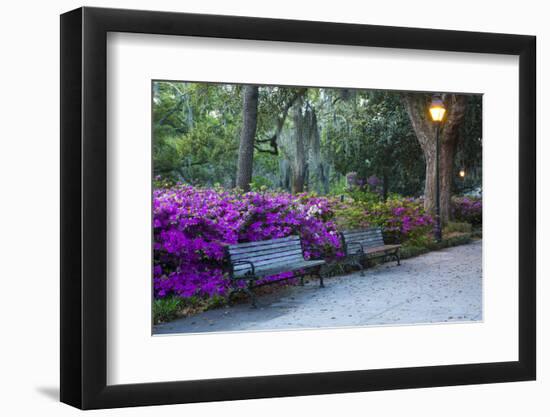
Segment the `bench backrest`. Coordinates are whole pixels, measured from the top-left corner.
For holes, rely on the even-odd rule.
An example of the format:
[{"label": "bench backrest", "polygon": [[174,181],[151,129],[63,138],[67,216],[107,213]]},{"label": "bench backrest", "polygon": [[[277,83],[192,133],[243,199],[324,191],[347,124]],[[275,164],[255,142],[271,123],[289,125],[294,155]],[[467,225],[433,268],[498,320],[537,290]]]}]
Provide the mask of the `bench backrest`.
[{"label": "bench backrest", "polygon": [[[372,228],[357,230],[345,231],[341,233],[344,244],[345,249],[347,252],[347,245],[353,242],[359,242],[363,247],[365,249],[369,247],[375,247],[384,246],[384,242],[381,228],[377,227]],[[352,247],[351,250],[355,250],[358,248]]]},{"label": "bench backrest", "polygon": [[[299,236],[289,236],[284,238],[261,241],[241,243],[227,246],[227,250],[229,258],[232,263],[245,260],[253,262],[255,269],[267,269],[274,267],[304,260],[301,240]],[[233,267],[233,274],[240,275],[239,271],[250,271],[250,266],[246,264],[238,264]]]}]

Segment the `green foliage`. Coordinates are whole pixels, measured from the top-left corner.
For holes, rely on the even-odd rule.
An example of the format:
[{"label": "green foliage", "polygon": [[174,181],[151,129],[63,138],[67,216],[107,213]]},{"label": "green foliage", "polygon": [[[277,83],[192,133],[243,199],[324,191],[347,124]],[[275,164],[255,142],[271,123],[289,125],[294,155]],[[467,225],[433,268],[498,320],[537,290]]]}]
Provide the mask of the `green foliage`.
[{"label": "green foliage", "polygon": [[162,322],[167,322],[173,320],[178,317],[178,313],[179,313],[184,304],[183,300],[181,298],[173,296],[160,299],[155,299],[153,302],[153,318],[155,324]]},{"label": "green foliage", "polygon": [[195,296],[186,298],[181,298],[175,295],[171,295],[163,298],[158,298],[153,301],[153,320],[155,324],[168,322],[176,319],[179,317],[191,315],[207,310],[222,307],[227,305],[227,298],[217,295],[215,295],[207,299],[200,298]]},{"label": "green foliage", "polygon": [[210,298],[205,302],[207,303],[205,307],[206,310],[211,309],[218,308],[227,305],[228,301],[229,300],[225,297],[218,295],[214,295],[214,296]]},{"label": "green foliage", "polygon": [[381,202],[371,205],[366,213],[366,220],[371,224],[382,228],[388,241],[396,243],[402,243],[406,241],[415,242],[423,244],[427,241],[427,236],[432,230],[434,221],[431,216],[425,212],[422,201],[409,198],[396,197],[389,199],[385,202]]},{"label": "green foliage", "polygon": [[239,108],[240,99],[239,88],[233,85],[216,85],[201,83],[155,82],[153,86],[153,149],[154,173],[170,179],[193,183],[210,184],[212,180],[223,179],[230,185],[234,171],[241,114]]},{"label": "green foliage", "polygon": [[[345,175],[352,171],[364,180],[376,175],[381,180],[380,193],[383,199],[394,193],[410,196],[420,196],[423,192],[425,172],[424,157],[398,92],[323,88],[303,88],[268,86],[260,86],[253,170],[253,187],[290,190],[291,183],[289,179],[296,156],[296,146],[284,145],[284,141],[293,144],[297,127],[291,114],[297,109],[303,116],[310,115],[315,117],[314,134],[304,139],[306,157],[304,190],[333,195],[342,195],[346,190]],[[217,182],[225,188],[233,188],[235,184],[237,159],[242,121],[242,86],[232,84],[195,83],[160,81],[153,83],[153,166],[155,176],[194,185],[210,187]],[[466,179],[455,184],[458,191],[466,191],[481,183],[481,96],[471,96],[457,151],[456,168],[466,168]],[[353,194],[354,199],[374,202],[375,196],[361,196]]]},{"label": "green foliage", "polygon": [[381,198],[380,194],[371,191],[367,189],[357,187],[353,187],[347,191],[347,194],[355,201],[370,204],[374,204],[380,202]]},{"label": "green foliage", "polygon": [[433,219],[424,210],[422,201],[394,196],[386,201],[370,201],[352,200],[334,204],[334,210],[337,224],[340,229],[357,229],[371,227],[381,227],[384,233],[385,240],[392,243],[401,243],[408,242],[413,245],[427,245],[432,239]]},{"label": "green foliage", "polygon": [[264,177],[255,175],[257,176],[253,177],[251,185],[251,191],[264,191],[268,189],[273,187],[273,182],[268,179]]},{"label": "green foliage", "polygon": [[346,201],[339,204],[335,204],[334,213],[335,211],[335,220],[337,225],[340,230],[351,230],[369,227],[369,223],[365,217],[365,213],[369,210],[369,204],[358,201]]},{"label": "green foliage", "polygon": [[[332,117],[328,117],[324,123],[325,128],[322,133],[322,142],[338,173],[344,175],[352,171],[364,180],[372,176],[377,176],[383,180],[383,195],[394,192],[406,195],[421,195],[425,172],[423,155],[398,92],[357,91],[347,100],[333,100],[327,107],[328,114],[332,113]],[[336,95],[339,90],[328,90],[328,95]]]},{"label": "green foliage", "polygon": [[444,228],[444,233],[452,233],[456,232],[465,233],[471,233],[472,231],[472,226],[470,223],[462,222],[448,222],[446,226]]},{"label": "green foliage", "polygon": [[469,233],[465,233],[450,237],[444,237],[440,243],[432,239],[427,240],[424,242],[406,242],[400,251],[401,259],[404,259],[416,256],[432,251],[439,250],[451,247],[467,244],[471,242],[471,237]]},{"label": "green foliage", "polygon": [[[463,193],[482,186],[482,95],[473,95],[468,98],[468,105],[466,111],[465,118],[460,131],[461,139],[458,144],[455,160],[455,171],[458,175],[455,176],[454,189],[456,193]],[[458,174],[460,170],[465,170],[465,175],[462,179]]]}]

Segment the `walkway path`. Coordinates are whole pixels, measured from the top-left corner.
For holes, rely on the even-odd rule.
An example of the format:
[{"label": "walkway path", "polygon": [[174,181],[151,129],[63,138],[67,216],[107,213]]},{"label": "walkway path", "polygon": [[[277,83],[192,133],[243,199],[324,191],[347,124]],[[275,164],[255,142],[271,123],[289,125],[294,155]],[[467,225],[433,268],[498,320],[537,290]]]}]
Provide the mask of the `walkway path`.
[{"label": "walkway path", "polygon": [[326,289],[319,288],[317,280],[311,281],[303,287],[290,287],[258,298],[259,309],[251,309],[248,303],[208,311],[198,315],[155,326],[154,334],[297,329],[327,327],[406,324],[469,321],[482,320],[482,241],[477,241],[470,244],[428,253],[417,257],[403,260],[401,266],[396,266],[395,262],[389,262],[367,270],[363,278],[357,273],[325,279]]}]

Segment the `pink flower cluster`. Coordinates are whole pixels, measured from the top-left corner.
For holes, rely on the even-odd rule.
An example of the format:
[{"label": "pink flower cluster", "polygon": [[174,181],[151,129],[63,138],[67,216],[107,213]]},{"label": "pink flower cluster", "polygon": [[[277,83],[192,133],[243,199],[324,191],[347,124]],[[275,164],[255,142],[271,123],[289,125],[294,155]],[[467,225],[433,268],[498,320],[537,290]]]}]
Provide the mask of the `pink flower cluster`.
[{"label": "pink flower cluster", "polygon": [[[218,189],[197,188],[181,184],[171,187],[155,189],[153,199],[154,259],[154,297],[161,298],[169,294],[175,294],[181,297],[211,297],[215,295],[227,295],[228,281],[226,274],[225,246],[233,243],[274,239],[296,234],[302,237],[305,256],[309,258],[329,258],[342,256],[340,240],[332,219],[333,214],[329,200],[304,194],[295,196],[286,193],[254,192],[240,194]],[[268,277],[267,280],[279,280],[280,276]]]}]

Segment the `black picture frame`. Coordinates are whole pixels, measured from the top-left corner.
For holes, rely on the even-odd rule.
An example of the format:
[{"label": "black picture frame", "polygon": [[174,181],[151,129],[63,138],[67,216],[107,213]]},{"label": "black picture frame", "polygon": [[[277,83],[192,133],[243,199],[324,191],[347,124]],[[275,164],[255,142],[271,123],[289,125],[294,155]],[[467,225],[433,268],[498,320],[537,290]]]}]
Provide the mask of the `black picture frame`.
[{"label": "black picture frame", "polygon": [[[273,19],[96,8],[83,7],[61,15],[61,348],[61,401],[81,409],[89,409],[337,393],[534,380],[536,376],[536,217],[536,38],[532,36]],[[107,180],[106,41],[108,32],[121,32],[329,44],[515,55],[519,57],[519,294],[519,361],[471,364],[248,377],[108,386],[106,382],[107,371],[106,252],[107,238]]]}]

